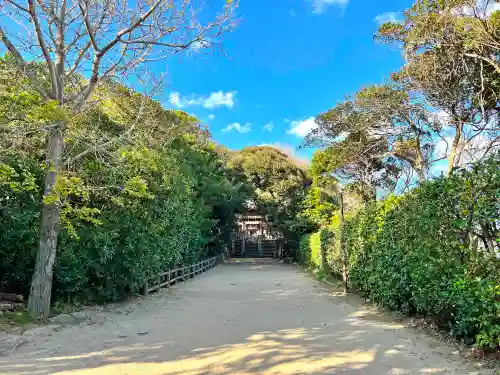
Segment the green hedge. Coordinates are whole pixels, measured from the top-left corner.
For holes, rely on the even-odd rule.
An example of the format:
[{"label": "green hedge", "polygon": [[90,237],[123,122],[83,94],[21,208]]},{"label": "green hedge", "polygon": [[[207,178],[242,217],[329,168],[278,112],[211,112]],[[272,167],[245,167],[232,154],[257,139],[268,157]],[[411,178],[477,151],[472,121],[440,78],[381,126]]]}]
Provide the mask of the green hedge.
[{"label": "green hedge", "polygon": [[[194,143],[180,140],[176,143],[170,143],[165,150],[150,150],[140,147],[121,148],[122,161],[112,167],[89,158],[82,164],[79,174],[83,181],[91,181],[99,186],[118,186],[118,191],[92,191],[84,205],[99,208],[99,213],[94,215],[95,223],[82,221],[70,211],[68,218],[72,226],[60,232],[54,275],[53,298],[58,300],[83,302],[115,300],[140,290],[146,277],[154,276],[164,269],[192,263],[221,251],[226,237],[232,229],[236,211],[242,210],[246,195],[237,183],[232,183],[226,170],[220,167],[220,156],[210,148],[210,144]],[[12,184],[0,186],[0,290],[16,292],[28,295],[39,237],[41,189],[27,191],[9,188]],[[21,156],[3,167],[5,171],[15,170],[20,177],[23,165],[28,163]],[[42,175],[34,163],[27,168],[36,178],[36,186],[41,186]],[[80,196],[71,194],[70,199],[73,205],[82,204]],[[0,179],[6,174],[0,170]]]},{"label": "green hedge", "polygon": [[[384,306],[410,314],[421,314],[431,317],[457,338],[474,338],[477,346],[494,348],[500,345],[500,259],[499,244],[500,180],[499,157],[497,156],[480,165],[475,165],[471,169],[458,171],[450,178],[443,177],[427,183],[402,196],[392,196],[382,201],[371,204],[356,213],[347,216],[345,224],[346,247],[348,254],[350,283],[361,293]],[[329,239],[325,251],[329,268],[340,276],[341,264],[339,249],[339,224],[334,224],[329,229]],[[301,255],[304,260],[308,255]]]},{"label": "green hedge", "polygon": [[[115,300],[140,290],[145,278],[157,275],[161,270],[191,263],[223,251],[235,223],[235,214],[242,211],[251,192],[237,172],[227,168],[225,152],[212,141],[209,133],[200,127],[197,120],[183,112],[164,110],[160,105],[121,86],[100,86],[98,104],[68,118],[64,151],[65,157],[83,155],[73,160],[58,176],[55,194],[43,197],[45,122],[39,119],[48,105],[20,87],[11,88],[11,80],[6,79],[0,58],[0,119],[18,132],[0,132],[0,173],[0,290],[28,295],[38,246],[42,199],[57,202],[61,208],[60,232],[55,263],[52,299],[67,301],[94,301]],[[25,132],[31,136],[16,138],[15,148],[4,134],[21,134],[31,126],[39,132]],[[110,144],[98,152],[85,153],[90,141]],[[5,122],[5,116],[15,112],[16,122]],[[138,121],[136,113],[148,113]],[[131,137],[126,130],[134,130]],[[117,143],[103,141],[111,139]]]},{"label": "green hedge", "polygon": [[322,268],[321,245],[321,231],[315,233],[303,235],[301,239],[299,245],[296,255],[297,260],[301,263],[305,265],[314,269]]}]

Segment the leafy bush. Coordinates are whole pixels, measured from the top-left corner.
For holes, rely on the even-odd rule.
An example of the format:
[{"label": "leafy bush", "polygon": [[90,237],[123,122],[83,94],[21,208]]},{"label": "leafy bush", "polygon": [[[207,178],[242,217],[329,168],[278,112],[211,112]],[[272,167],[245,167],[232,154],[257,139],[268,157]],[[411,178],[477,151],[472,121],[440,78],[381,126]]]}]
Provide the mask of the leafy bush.
[{"label": "leafy bush", "polygon": [[324,235],[326,232],[326,230],[320,230],[320,231],[310,234],[303,235],[300,241],[299,245],[299,249],[297,251],[297,260],[301,263],[306,265],[311,268],[316,270],[323,269],[325,264],[324,259],[325,252],[324,239],[325,241]]},{"label": "leafy bush", "polygon": [[[500,261],[498,225],[500,214],[500,183],[499,156],[495,156],[484,163],[457,172],[449,178],[442,177],[427,183],[402,196],[391,196],[383,201],[373,203],[346,217],[345,226],[345,238],[348,255],[350,285],[381,305],[410,314],[424,314],[433,318],[457,338],[474,337],[478,346],[494,348],[500,344]],[[329,239],[327,253],[328,267],[340,276],[341,262],[339,250],[339,223],[335,222],[329,229]],[[312,254],[311,250],[307,256],[302,249],[301,259],[308,259]]]},{"label": "leafy bush", "polygon": [[0,290],[7,291],[17,291],[23,293],[28,293],[31,279],[31,272],[25,272],[26,269],[33,269],[39,230],[39,219],[41,196],[41,192],[39,188],[41,181],[41,171],[34,159],[22,159],[17,155],[0,164]]},{"label": "leafy bush", "polygon": [[[0,154],[0,289],[28,294],[38,243],[42,199],[58,202],[61,208],[60,232],[54,274],[52,298],[62,300],[100,301],[114,300],[139,291],[145,278],[154,276],[166,268],[193,263],[202,258],[221,252],[233,228],[236,213],[242,211],[249,192],[246,185],[235,172],[226,167],[225,153],[218,148],[193,117],[181,112],[164,110],[159,104],[117,85],[112,91],[105,87],[100,88],[101,100],[98,105],[72,117],[68,124],[65,152],[68,156],[83,155],[62,172],[57,181],[57,194],[43,197],[43,129],[33,137],[0,138],[0,149],[8,151]],[[12,110],[20,111],[15,121],[8,124],[14,130],[35,120],[22,115],[41,112],[39,99],[27,97],[22,108],[16,109],[23,91],[15,88],[7,96],[0,78],[0,120]],[[100,153],[84,153],[96,133],[104,139],[113,138],[134,126],[133,136]],[[146,106],[147,117],[137,121],[132,108]],[[18,142],[16,149],[5,146],[14,141]]]}]

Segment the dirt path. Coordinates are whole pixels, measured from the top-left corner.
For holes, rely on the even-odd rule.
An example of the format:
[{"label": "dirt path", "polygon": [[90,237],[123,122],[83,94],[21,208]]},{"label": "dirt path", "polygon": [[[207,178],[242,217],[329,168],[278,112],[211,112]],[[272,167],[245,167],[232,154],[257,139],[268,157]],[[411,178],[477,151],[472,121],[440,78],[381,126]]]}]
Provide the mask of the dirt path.
[{"label": "dirt path", "polygon": [[219,266],[195,279],[143,299],[125,304],[112,306],[102,311],[89,310],[94,323],[67,327],[46,327],[29,333],[28,342],[9,356],[0,358],[0,374],[65,374],[69,375],[112,374],[176,375],[227,374],[357,374],[494,374],[493,370],[479,372],[463,363],[452,349],[416,331],[405,328],[389,319],[374,315],[326,289],[323,285],[302,274],[297,268],[268,261],[248,261]]}]

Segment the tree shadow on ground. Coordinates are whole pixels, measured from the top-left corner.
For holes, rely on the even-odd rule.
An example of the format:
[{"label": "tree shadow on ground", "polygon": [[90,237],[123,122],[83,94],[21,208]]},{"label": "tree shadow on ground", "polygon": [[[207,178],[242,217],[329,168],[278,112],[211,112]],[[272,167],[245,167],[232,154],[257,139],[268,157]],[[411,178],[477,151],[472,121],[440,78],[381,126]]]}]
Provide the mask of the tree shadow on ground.
[{"label": "tree shadow on ground", "polygon": [[[163,375],[258,375],[340,374],[357,375],[386,374],[396,375],[409,374],[479,374],[456,358],[446,357],[451,352],[433,346],[421,339],[388,316],[360,306],[354,308],[351,296],[342,296],[337,292],[318,284],[311,293],[298,293],[307,283],[298,283],[297,272],[281,272],[274,260],[249,259],[223,266],[217,274],[205,274],[203,283],[189,281],[181,288],[147,297],[155,303],[149,305],[150,332],[141,343],[137,336],[117,337],[112,330],[109,336],[99,336],[99,342],[89,341],[102,350],[90,351],[72,347],[58,348],[50,353],[43,345],[25,347],[12,357],[0,358],[0,375],[36,375],[47,374],[70,375],[116,375],[120,374]],[[247,330],[239,330],[235,327],[244,319],[254,320]],[[118,315],[114,319],[136,322],[134,313],[129,316]],[[279,317],[271,326],[265,326],[268,313]],[[77,327],[56,334],[82,334]],[[232,267],[238,267],[239,279],[232,282]],[[156,315],[171,317],[166,325],[165,320],[155,320]],[[211,347],[199,347],[200,342],[218,344]],[[242,288],[252,285],[251,293],[242,293]],[[267,267],[271,267],[272,277],[265,277]],[[249,313],[248,307],[259,306],[259,310]],[[133,327],[129,334],[138,334],[138,327]],[[288,314],[297,318],[281,321]],[[331,308],[325,308],[324,300],[331,304]],[[227,330],[219,335],[221,326]],[[267,332],[262,327],[272,327]],[[191,316],[186,311],[195,311]]]},{"label": "tree shadow on ground", "polygon": [[351,329],[332,332],[325,331],[324,327],[287,329],[271,332],[262,332],[253,334],[240,343],[207,348],[194,348],[186,355],[170,360],[163,360],[168,354],[168,349],[172,342],[161,342],[145,345],[140,343],[128,345],[117,340],[101,351],[68,356],[55,356],[30,360],[29,352],[21,363],[10,365],[4,360],[0,373],[21,375],[28,374],[88,375],[93,374],[107,374],[190,375],[215,374],[219,375],[250,374],[284,375],[303,374],[331,374],[335,373],[350,374],[454,374],[454,369],[443,367],[426,367],[423,363],[415,367],[415,361],[408,360],[405,345],[397,345],[385,346],[381,344],[369,345],[365,344],[363,327],[358,326]]}]

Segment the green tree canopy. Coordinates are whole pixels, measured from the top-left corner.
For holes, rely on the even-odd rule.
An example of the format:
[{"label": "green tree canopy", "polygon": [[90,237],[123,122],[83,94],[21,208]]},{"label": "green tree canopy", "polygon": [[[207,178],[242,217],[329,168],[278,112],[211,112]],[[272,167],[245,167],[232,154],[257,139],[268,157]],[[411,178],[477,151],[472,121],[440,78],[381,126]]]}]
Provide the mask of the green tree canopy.
[{"label": "green tree canopy", "polygon": [[449,161],[450,171],[460,160],[459,145],[463,150],[466,144],[480,135],[483,139],[483,149],[487,150],[498,145],[500,135],[498,127],[499,120],[500,64],[500,11],[494,11],[495,1],[455,0],[419,0],[406,12],[403,24],[391,22],[382,25],[376,37],[384,42],[399,43],[402,47],[407,63],[393,78],[410,89],[422,92],[432,106],[445,112],[449,118],[446,125],[451,125],[454,132],[454,139],[451,146]]},{"label": "green tree canopy", "polygon": [[308,224],[296,221],[297,215],[301,209],[301,204],[306,195],[307,189],[311,182],[306,170],[286,154],[274,147],[268,146],[250,147],[231,153],[228,165],[243,176],[255,190],[254,200],[260,211],[266,215],[269,221],[273,223],[274,227],[286,235],[292,234],[296,228],[299,232],[303,230],[296,227]]},{"label": "green tree canopy", "polygon": [[[365,169],[364,175],[377,172],[377,168],[384,168],[383,163],[394,172],[407,167],[409,174],[416,173],[421,181],[426,180],[426,173],[432,161],[433,141],[432,137],[438,128],[434,123],[432,115],[420,101],[418,96],[414,97],[394,82],[384,85],[366,87],[355,94],[353,98],[349,98],[316,118],[318,126],[307,135],[304,144],[308,146],[320,146],[337,149],[337,151],[330,150],[330,154],[335,156],[337,163],[334,169],[338,169],[343,178],[352,178],[356,170]],[[346,167],[342,172],[341,166],[350,164],[350,168]],[[366,176],[357,176],[362,180],[367,181]]]},{"label": "green tree canopy", "polygon": [[59,225],[62,229],[55,263],[54,280],[54,298],[75,299],[87,301],[116,299],[139,290],[144,280],[167,268],[189,263],[224,250],[235,224],[235,214],[242,211],[251,194],[250,186],[236,173],[227,167],[227,152],[215,143],[207,130],[200,125],[197,119],[183,112],[164,109],[158,102],[109,80],[97,87],[92,98],[94,105],[81,112],[62,111],[66,119],[65,140],[61,157],[62,164],[53,193],[43,195],[43,185],[46,133],[49,129],[55,106],[30,89],[23,80],[9,82],[9,62],[3,59],[0,69],[0,225],[0,289],[28,293],[33,270],[40,225],[40,209],[43,202],[56,202],[61,210]]}]

